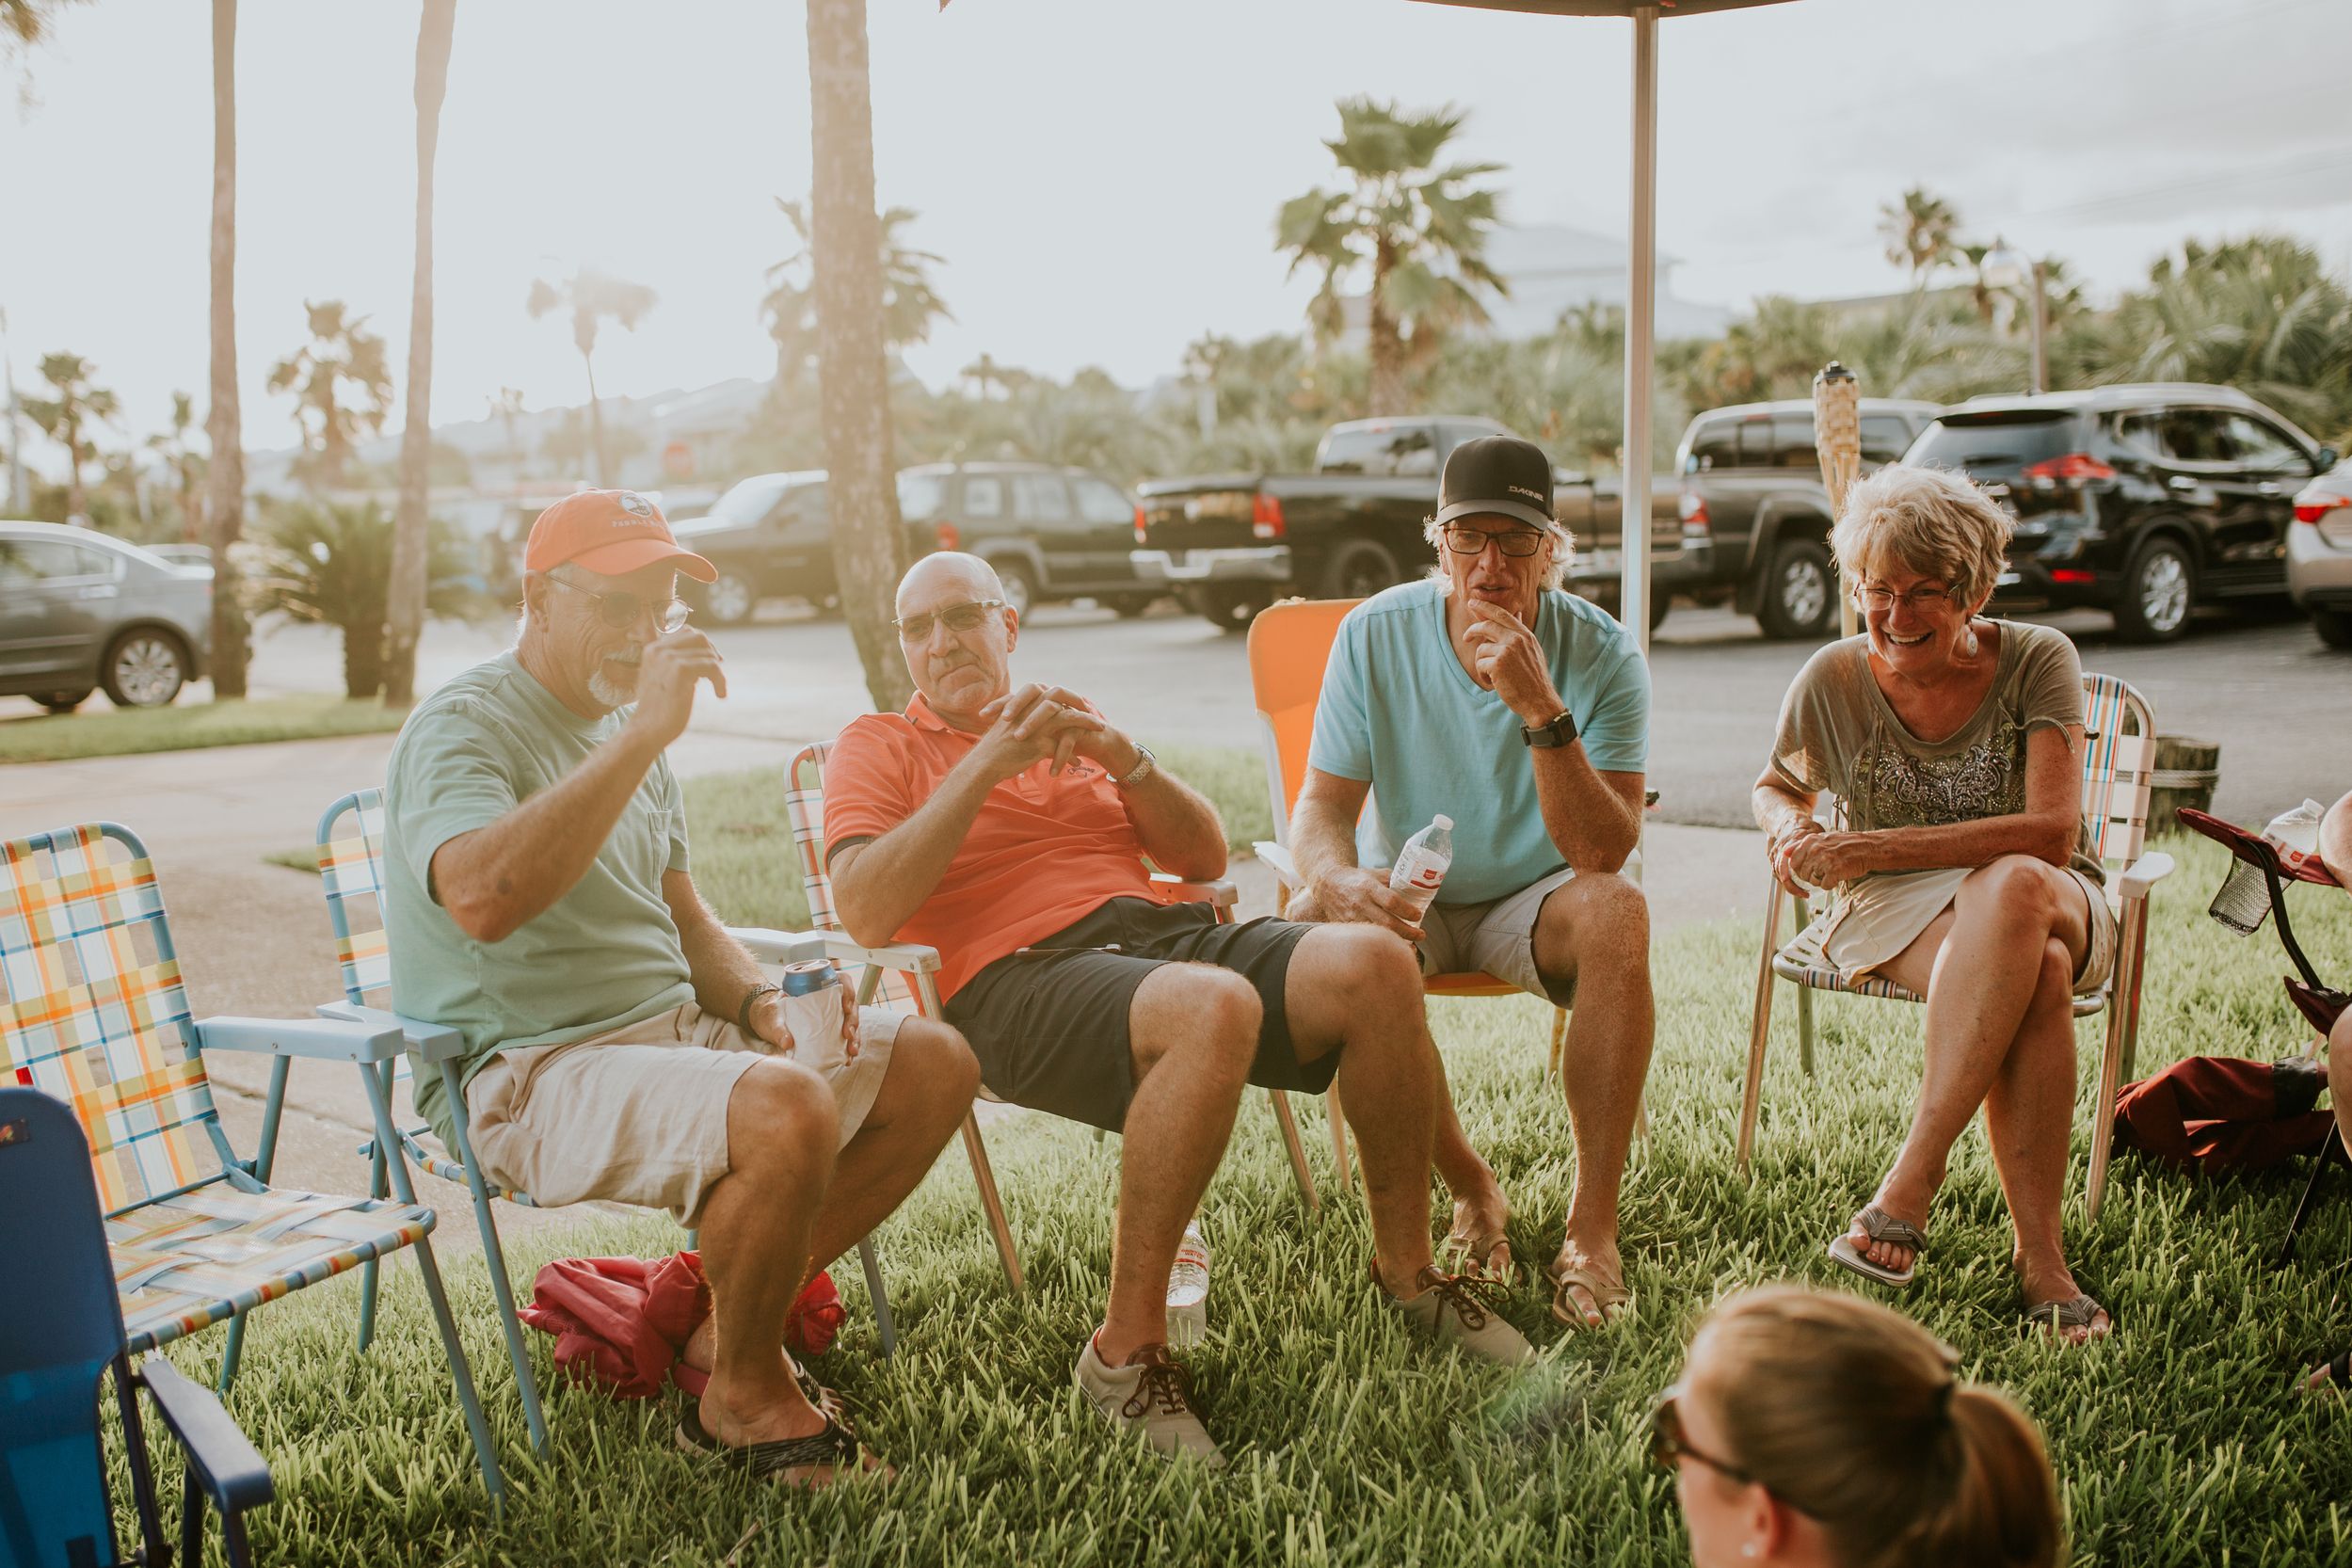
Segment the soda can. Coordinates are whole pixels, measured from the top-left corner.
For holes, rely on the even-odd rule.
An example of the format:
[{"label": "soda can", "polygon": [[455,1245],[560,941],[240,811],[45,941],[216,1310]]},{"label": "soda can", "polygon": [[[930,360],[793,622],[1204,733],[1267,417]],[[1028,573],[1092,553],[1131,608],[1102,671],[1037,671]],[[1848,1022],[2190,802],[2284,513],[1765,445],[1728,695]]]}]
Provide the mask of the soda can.
[{"label": "soda can", "polygon": [[788,996],[805,996],[839,984],[839,976],[835,965],[828,959],[819,959],[787,965],[781,971],[780,984],[783,993]]}]

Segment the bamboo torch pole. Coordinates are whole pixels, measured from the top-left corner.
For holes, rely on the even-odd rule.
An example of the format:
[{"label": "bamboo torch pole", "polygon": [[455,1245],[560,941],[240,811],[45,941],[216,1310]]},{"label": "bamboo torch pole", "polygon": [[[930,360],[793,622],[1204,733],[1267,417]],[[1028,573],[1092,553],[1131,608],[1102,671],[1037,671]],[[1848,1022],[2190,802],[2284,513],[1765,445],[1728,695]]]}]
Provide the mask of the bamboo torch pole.
[{"label": "bamboo torch pole", "polygon": [[[1860,461],[1859,389],[1855,375],[1834,360],[1813,378],[1816,453],[1831,504],[1832,522],[1842,515],[1848,490],[1858,473]],[[1838,584],[1841,634],[1849,638],[1858,632],[1853,599],[1840,573]]]}]

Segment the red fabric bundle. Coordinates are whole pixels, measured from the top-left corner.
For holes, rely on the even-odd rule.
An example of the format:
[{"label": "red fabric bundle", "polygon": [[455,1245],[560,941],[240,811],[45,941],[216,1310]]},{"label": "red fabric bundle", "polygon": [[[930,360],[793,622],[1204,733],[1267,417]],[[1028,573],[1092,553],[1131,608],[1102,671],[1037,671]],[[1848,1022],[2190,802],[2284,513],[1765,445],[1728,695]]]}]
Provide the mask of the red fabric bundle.
[{"label": "red fabric bundle", "polygon": [[[709,1377],[679,1360],[692,1336],[712,1312],[712,1295],[697,1252],[683,1251],[658,1260],[628,1256],[556,1259],[542,1267],[534,1282],[533,1301],[518,1312],[521,1321],[556,1337],[555,1365],[572,1381],[600,1384],[617,1400],[655,1399],[666,1381],[691,1396],[699,1396]],[[803,1291],[786,1319],[785,1346],[796,1357],[821,1355],[830,1345],[847,1315],[829,1274],[821,1272]]]},{"label": "red fabric bundle", "polygon": [[2332,1118],[2330,1112],[2312,1110],[2320,1083],[2313,1064],[2293,1060],[2276,1065],[2242,1059],[2191,1056],[2151,1078],[2125,1087],[2118,1098],[2116,1143],[2185,1168],[2261,1170],[2321,1149]]}]

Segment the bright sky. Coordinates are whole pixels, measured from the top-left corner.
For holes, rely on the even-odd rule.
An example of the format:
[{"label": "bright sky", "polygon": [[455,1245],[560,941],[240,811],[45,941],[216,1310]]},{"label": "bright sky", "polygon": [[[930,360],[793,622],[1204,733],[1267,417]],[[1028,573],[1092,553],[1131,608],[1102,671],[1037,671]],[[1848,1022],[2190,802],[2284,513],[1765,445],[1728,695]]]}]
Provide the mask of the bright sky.
[{"label": "bright sky", "polygon": [[[1498,14],[1399,0],[875,0],[870,8],[879,201],[916,209],[913,240],[946,258],[936,280],[956,318],[908,359],[936,386],[981,353],[1059,376],[1096,363],[1131,386],[1173,370],[1191,338],[1298,328],[1307,289],[1270,248],[1275,208],[1330,175],[1335,98],[1359,92],[1471,111],[1462,154],[1504,163],[1507,215],[1624,234],[1628,196],[1630,26],[1622,23]],[[2344,0],[1800,1],[1663,25],[1659,232],[1682,296],[1739,306],[1762,292],[1829,297],[1900,287],[1873,233],[1878,204],[1920,181],[1957,205],[1967,231],[2066,258],[2104,294],[2132,282],[2180,236],[2284,228],[2352,273],[2352,120],[2343,109],[2352,9]],[[524,313],[530,281],[589,264],[654,287],[661,303],[633,335],[608,328],[597,359],[603,392],[640,394],[769,372],[773,354],[756,313],[765,268],[790,248],[771,198],[806,192],[809,164],[804,10],[767,0],[648,7],[636,0],[461,0],[439,168],[436,418],[480,418],[495,388],[519,386],[531,408],[581,401],[585,385],[565,325]],[[123,397],[131,432],[161,427],[175,387],[204,395],[211,126],[208,7],[198,0],[107,0],[64,13],[55,43],[30,59],[36,104],[18,113],[0,88],[0,297],[21,389],[44,351],[78,350]],[[248,446],[291,444],[291,405],[264,388],[270,364],[301,344],[305,298],[340,298],[370,317],[404,367],[410,283],[415,7],[243,0],[239,46],[239,346]]]}]

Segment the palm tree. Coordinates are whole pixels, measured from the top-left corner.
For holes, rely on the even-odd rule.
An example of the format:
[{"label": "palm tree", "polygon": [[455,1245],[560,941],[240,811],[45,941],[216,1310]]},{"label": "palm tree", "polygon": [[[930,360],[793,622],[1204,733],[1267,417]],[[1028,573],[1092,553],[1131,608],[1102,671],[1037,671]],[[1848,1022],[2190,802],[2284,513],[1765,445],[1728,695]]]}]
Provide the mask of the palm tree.
[{"label": "palm tree", "polygon": [[[84,0],[0,0],[0,64],[16,64],[48,40],[57,13],[70,4],[84,3]],[[20,102],[28,104],[32,102],[29,71],[20,81]]]},{"label": "palm tree", "polygon": [[876,217],[865,0],[809,0],[807,15],[812,132],[810,298],[818,328],[817,358],[831,530],[841,600],[873,702],[883,712],[903,708],[912,692],[890,624],[895,587],[908,556],[896,497],[894,428],[885,345],[883,227]]},{"label": "palm tree", "polygon": [[1453,326],[1488,320],[1478,289],[1507,296],[1507,286],[1484,261],[1484,248],[1497,217],[1497,194],[1475,183],[1503,168],[1495,163],[1435,165],[1467,117],[1449,106],[1431,114],[1403,114],[1393,104],[1360,97],[1338,101],[1341,136],[1326,142],[1348,183],[1337,190],[1314,189],[1282,205],[1277,219],[1276,249],[1291,256],[1289,274],[1310,265],[1322,274],[1308,317],[1321,338],[1336,337],[1342,324],[1341,285],[1367,271],[1372,413],[1407,412],[1407,366],[1429,357],[1439,336]]},{"label": "palm tree", "polygon": [[234,313],[235,193],[235,120],[234,57],[237,0],[213,0],[212,24],[214,122],[213,195],[210,235],[210,408],[206,424],[210,450],[207,533],[215,569],[210,647],[216,698],[241,698],[246,695],[248,634],[233,550],[244,526],[244,476]]},{"label": "palm tree", "polygon": [[[305,500],[264,506],[263,535],[251,590],[257,610],[334,627],[342,632],[347,696],[356,699],[375,698],[384,688],[387,599],[395,530],[392,519],[374,500],[354,504]],[[426,610],[439,616],[469,614],[480,606],[463,584],[470,564],[463,545],[446,523],[435,519],[428,526]]]},{"label": "palm tree", "polygon": [[520,389],[501,387],[497,393],[487,398],[490,413],[501,421],[505,434],[508,458],[512,471],[511,479],[520,480],[527,458],[519,438],[517,421],[524,411],[523,394]]},{"label": "palm tree", "polygon": [[147,445],[159,456],[173,479],[176,501],[182,519],[182,540],[195,543],[200,536],[202,510],[198,488],[205,470],[205,458],[189,444],[193,423],[191,393],[174,391],[170,430],[148,437]]},{"label": "palm tree", "polygon": [[433,181],[440,116],[453,45],[456,0],[424,0],[418,37],[413,93],[416,120],[417,168],[411,324],[408,370],[408,388],[400,460],[397,522],[391,556],[385,639],[384,697],[388,706],[406,707],[413,700],[415,652],[425,608],[428,487],[431,452],[430,388],[433,326]]},{"label": "palm tree", "polygon": [[83,470],[96,453],[85,441],[86,426],[93,423],[113,423],[120,412],[115,392],[91,384],[95,367],[77,354],[60,352],[43,356],[39,371],[56,392],[55,398],[24,399],[23,409],[41,432],[67,448],[69,458],[68,493],[68,521],[86,527],[90,523]]},{"label": "palm tree", "polygon": [[574,344],[583,357],[587,373],[589,423],[600,486],[610,488],[614,482],[594,376],[593,354],[601,322],[608,318],[631,332],[658,301],[654,291],[648,286],[614,278],[584,267],[561,286],[535,279],[525,306],[534,320],[560,308],[570,311]]},{"label": "palm tree", "polygon": [[[302,434],[306,456],[297,460],[296,469],[321,488],[334,488],[344,484],[352,451],[361,431],[379,433],[390,408],[392,385],[382,337],[364,329],[368,318],[348,316],[341,300],[304,304],[312,342],[273,367],[267,384],[272,392],[292,392],[296,399],[295,419]],[[346,406],[339,392],[344,381],[357,387],[360,402]]]},{"label": "palm tree", "polygon": [[[940,256],[902,244],[898,233],[917,216],[912,209],[893,206],[880,217],[883,342],[893,352],[926,341],[935,321],[954,319],[931,281],[929,268],[942,264]],[[777,198],[776,204],[792,227],[800,248],[767,271],[772,285],[761,305],[762,316],[777,347],[777,380],[794,384],[815,357],[818,328],[808,274],[810,256],[810,226],[804,202]]]},{"label": "palm tree", "polygon": [[1881,204],[1879,233],[1886,242],[1884,254],[1889,262],[1912,271],[1914,288],[1924,288],[1928,273],[1935,266],[1952,262],[1958,216],[1949,204],[1917,185],[1903,191],[1899,203]]}]

